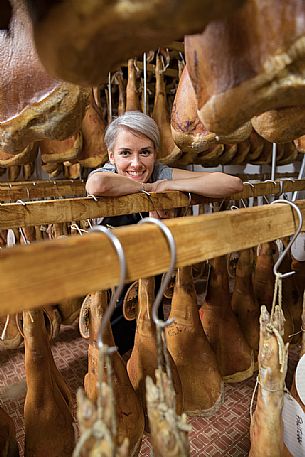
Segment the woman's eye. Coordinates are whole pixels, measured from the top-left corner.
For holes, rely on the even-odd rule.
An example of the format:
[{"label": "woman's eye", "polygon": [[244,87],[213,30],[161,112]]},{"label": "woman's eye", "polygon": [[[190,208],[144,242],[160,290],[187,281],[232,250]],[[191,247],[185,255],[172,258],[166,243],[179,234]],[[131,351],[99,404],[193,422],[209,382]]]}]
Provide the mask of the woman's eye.
[{"label": "woman's eye", "polygon": [[151,151],[149,150],[142,150],[141,153],[142,156],[147,157],[151,154]]},{"label": "woman's eye", "polygon": [[125,150],[127,151],[122,151],[121,150],[120,155],[124,157],[128,157],[130,155],[129,151]]}]

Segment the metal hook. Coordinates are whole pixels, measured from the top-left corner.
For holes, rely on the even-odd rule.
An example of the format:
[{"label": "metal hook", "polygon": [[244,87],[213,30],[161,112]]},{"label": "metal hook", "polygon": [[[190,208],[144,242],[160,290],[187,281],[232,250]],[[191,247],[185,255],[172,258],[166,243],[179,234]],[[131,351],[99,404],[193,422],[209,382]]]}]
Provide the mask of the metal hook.
[{"label": "metal hook", "polygon": [[243,184],[245,185],[246,184],[250,186],[252,190],[253,189],[255,188],[254,184],[248,181],[244,181]]},{"label": "metal hook", "polygon": [[158,310],[163,296],[172,276],[175,267],[176,259],[176,246],[174,238],[171,232],[167,226],[157,218],[148,217],[141,220],[138,224],[150,223],[158,225],[163,232],[167,239],[170,250],[171,257],[170,262],[169,268],[163,278],[152,308],[152,314],[153,320],[156,326],[163,328],[169,325],[174,322],[173,318],[166,321],[163,321],[158,318]]},{"label": "metal hook", "polygon": [[71,230],[75,230],[79,233],[78,234],[82,236],[83,234],[84,233],[88,233],[88,231],[84,229],[81,229],[77,223],[75,222],[70,225]]},{"label": "metal hook", "polygon": [[282,195],[283,193],[283,180],[279,180],[278,182],[280,187],[280,189],[278,193],[273,195],[276,197],[278,197]]},{"label": "metal hook", "polygon": [[88,194],[87,196],[88,198],[92,198],[96,203],[98,200],[96,196],[92,194]]},{"label": "metal hook", "polygon": [[23,229],[24,228],[19,227],[19,229],[18,229],[21,236],[25,245],[29,245],[30,243],[30,242],[27,237]]},{"label": "metal hook", "polygon": [[[104,345],[103,340],[105,330],[108,323],[115,308],[117,301],[121,295],[126,277],[127,271],[127,267],[125,255],[122,245],[119,239],[113,234],[111,230],[103,226],[94,226],[89,232],[103,232],[109,239],[112,243],[115,249],[119,259],[120,267],[120,275],[119,284],[115,290],[111,297],[110,303],[102,319],[97,338],[97,345],[100,350],[104,349]],[[118,349],[115,347],[105,349],[108,354],[115,352]]]},{"label": "metal hook", "polygon": [[26,206],[26,203],[22,200],[20,199],[15,202],[18,203],[19,203],[23,205],[24,206]]},{"label": "metal hook", "polygon": [[[288,204],[293,208],[294,208],[298,216],[299,220],[299,224],[296,232],[291,240],[278,259],[274,266],[273,271],[275,276],[279,275],[278,269],[282,262],[285,256],[300,233],[302,229],[303,219],[302,214],[298,206],[294,203],[288,200],[276,200],[272,202],[271,203],[271,204],[280,203],[284,203]],[[284,273],[280,276],[284,278],[292,275],[296,272],[294,271]]]}]

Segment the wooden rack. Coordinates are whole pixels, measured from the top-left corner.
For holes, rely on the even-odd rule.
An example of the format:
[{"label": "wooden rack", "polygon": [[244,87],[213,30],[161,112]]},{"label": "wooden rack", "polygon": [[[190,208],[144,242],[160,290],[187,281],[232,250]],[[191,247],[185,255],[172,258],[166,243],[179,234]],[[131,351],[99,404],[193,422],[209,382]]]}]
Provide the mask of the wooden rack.
[{"label": "wooden rack", "polygon": [[61,180],[55,181],[40,180],[38,181],[0,182],[0,201],[12,201],[21,200],[26,201],[39,198],[40,199],[53,197],[57,198],[65,196],[86,196],[85,183],[83,180]]},{"label": "wooden rack", "polygon": [[[156,209],[167,209],[185,207],[190,204],[189,196],[184,193],[176,191],[153,194],[149,197],[142,193],[117,197],[100,197],[95,200],[91,197],[69,198],[63,199],[0,204],[0,228],[4,229],[56,223],[76,221],[108,216],[114,216],[139,212],[143,212],[152,211]],[[256,196],[269,195],[276,195],[280,192],[291,192],[305,190],[305,180],[297,180],[295,181],[282,181],[282,189],[280,182],[265,182],[252,185],[245,184],[243,191],[232,195],[226,198],[226,200],[238,200]],[[201,203],[214,200],[192,195],[191,204]],[[75,188],[69,181],[68,184],[58,185],[58,189],[62,195],[66,185],[68,193]],[[44,187],[41,183],[42,193],[50,191],[50,183]],[[81,191],[81,185],[85,185],[80,182],[76,187],[76,191]],[[19,188],[16,184],[17,192],[19,193]],[[0,187],[0,201],[1,199],[1,185]]]},{"label": "wooden rack", "polygon": [[[56,240],[36,242],[31,245],[2,249],[0,253],[0,314],[6,314],[44,305],[48,303],[57,303],[64,299],[85,294],[96,290],[109,288],[117,284],[119,279],[119,263],[112,244],[104,234],[93,233],[82,236],[72,236]],[[297,218],[290,206],[283,204],[275,204],[218,213],[167,220],[166,224],[174,236],[177,249],[176,267],[188,265],[235,251],[247,248],[294,233],[298,224]],[[113,230],[123,245],[127,262],[127,281],[132,281],[140,277],[148,277],[166,271],[169,264],[169,249],[164,235],[158,227],[151,224],[122,227]],[[297,203],[304,217],[305,213],[305,200]]]}]

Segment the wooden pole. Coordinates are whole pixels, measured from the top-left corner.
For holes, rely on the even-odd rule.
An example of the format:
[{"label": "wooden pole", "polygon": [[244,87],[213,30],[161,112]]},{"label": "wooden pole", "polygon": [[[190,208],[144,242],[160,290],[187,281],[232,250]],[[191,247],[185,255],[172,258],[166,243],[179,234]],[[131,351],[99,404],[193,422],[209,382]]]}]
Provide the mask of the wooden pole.
[{"label": "wooden pole", "polygon": [[[139,212],[143,212],[152,211],[156,209],[169,209],[188,206],[190,202],[188,194],[176,191],[161,193],[152,193],[150,197],[145,194],[140,193],[118,197],[100,197],[95,200],[91,197],[70,198],[53,200],[33,201],[23,203],[8,203],[0,204],[0,228],[3,229],[75,221],[108,216],[108,217]],[[278,194],[281,190],[280,182],[270,182],[257,183],[252,186],[245,184],[243,191],[229,196],[224,200],[238,200],[256,196]],[[289,192],[305,190],[305,180],[298,180],[294,181],[283,181],[283,192]],[[209,201],[216,201],[212,198],[206,198],[193,194],[191,204],[201,203]],[[43,193],[44,188],[42,185],[41,189]],[[49,193],[49,187],[46,188]]]},{"label": "wooden pole", "polygon": [[[82,236],[72,236],[56,240],[38,242],[25,246],[18,246],[0,250],[0,314],[6,314],[58,302],[63,299],[81,295],[100,289],[104,289],[117,285],[119,276],[118,261],[112,244],[104,234],[93,233]],[[172,219],[165,221],[175,238],[177,249],[177,267],[193,264],[211,258],[247,248],[294,233],[298,223],[297,218],[290,206],[283,204],[276,204],[204,215]],[[148,224],[123,227],[113,230],[122,243],[126,256],[128,273],[126,281],[132,281],[140,277],[148,277],[166,271],[170,258],[166,239],[158,227]],[[297,201],[297,204],[305,216],[305,201]]]},{"label": "wooden pole", "polygon": [[38,198],[40,199],[54,197],[56,198],[68,196],[86,196],[85,182],[79,180],[75,181],[69,180],[55,181],[41,181],[10,182],[12,183],[4,182],[0,182],[0,201],[14,201],[19,200],[28,201],[32,199]]}]

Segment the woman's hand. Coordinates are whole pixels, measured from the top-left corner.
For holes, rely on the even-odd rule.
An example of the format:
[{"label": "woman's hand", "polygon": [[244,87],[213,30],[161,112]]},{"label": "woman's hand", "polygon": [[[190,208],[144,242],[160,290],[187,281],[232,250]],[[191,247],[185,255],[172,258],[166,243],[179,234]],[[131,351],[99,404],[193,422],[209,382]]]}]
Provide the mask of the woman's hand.
[{"label": "woman's hand", "polygon": [[144,183],[144,190],[148,192],[164,192],[167,190],[169,190],[166,185],[169,181],[167,180],[159,180],[152,183]]}]

